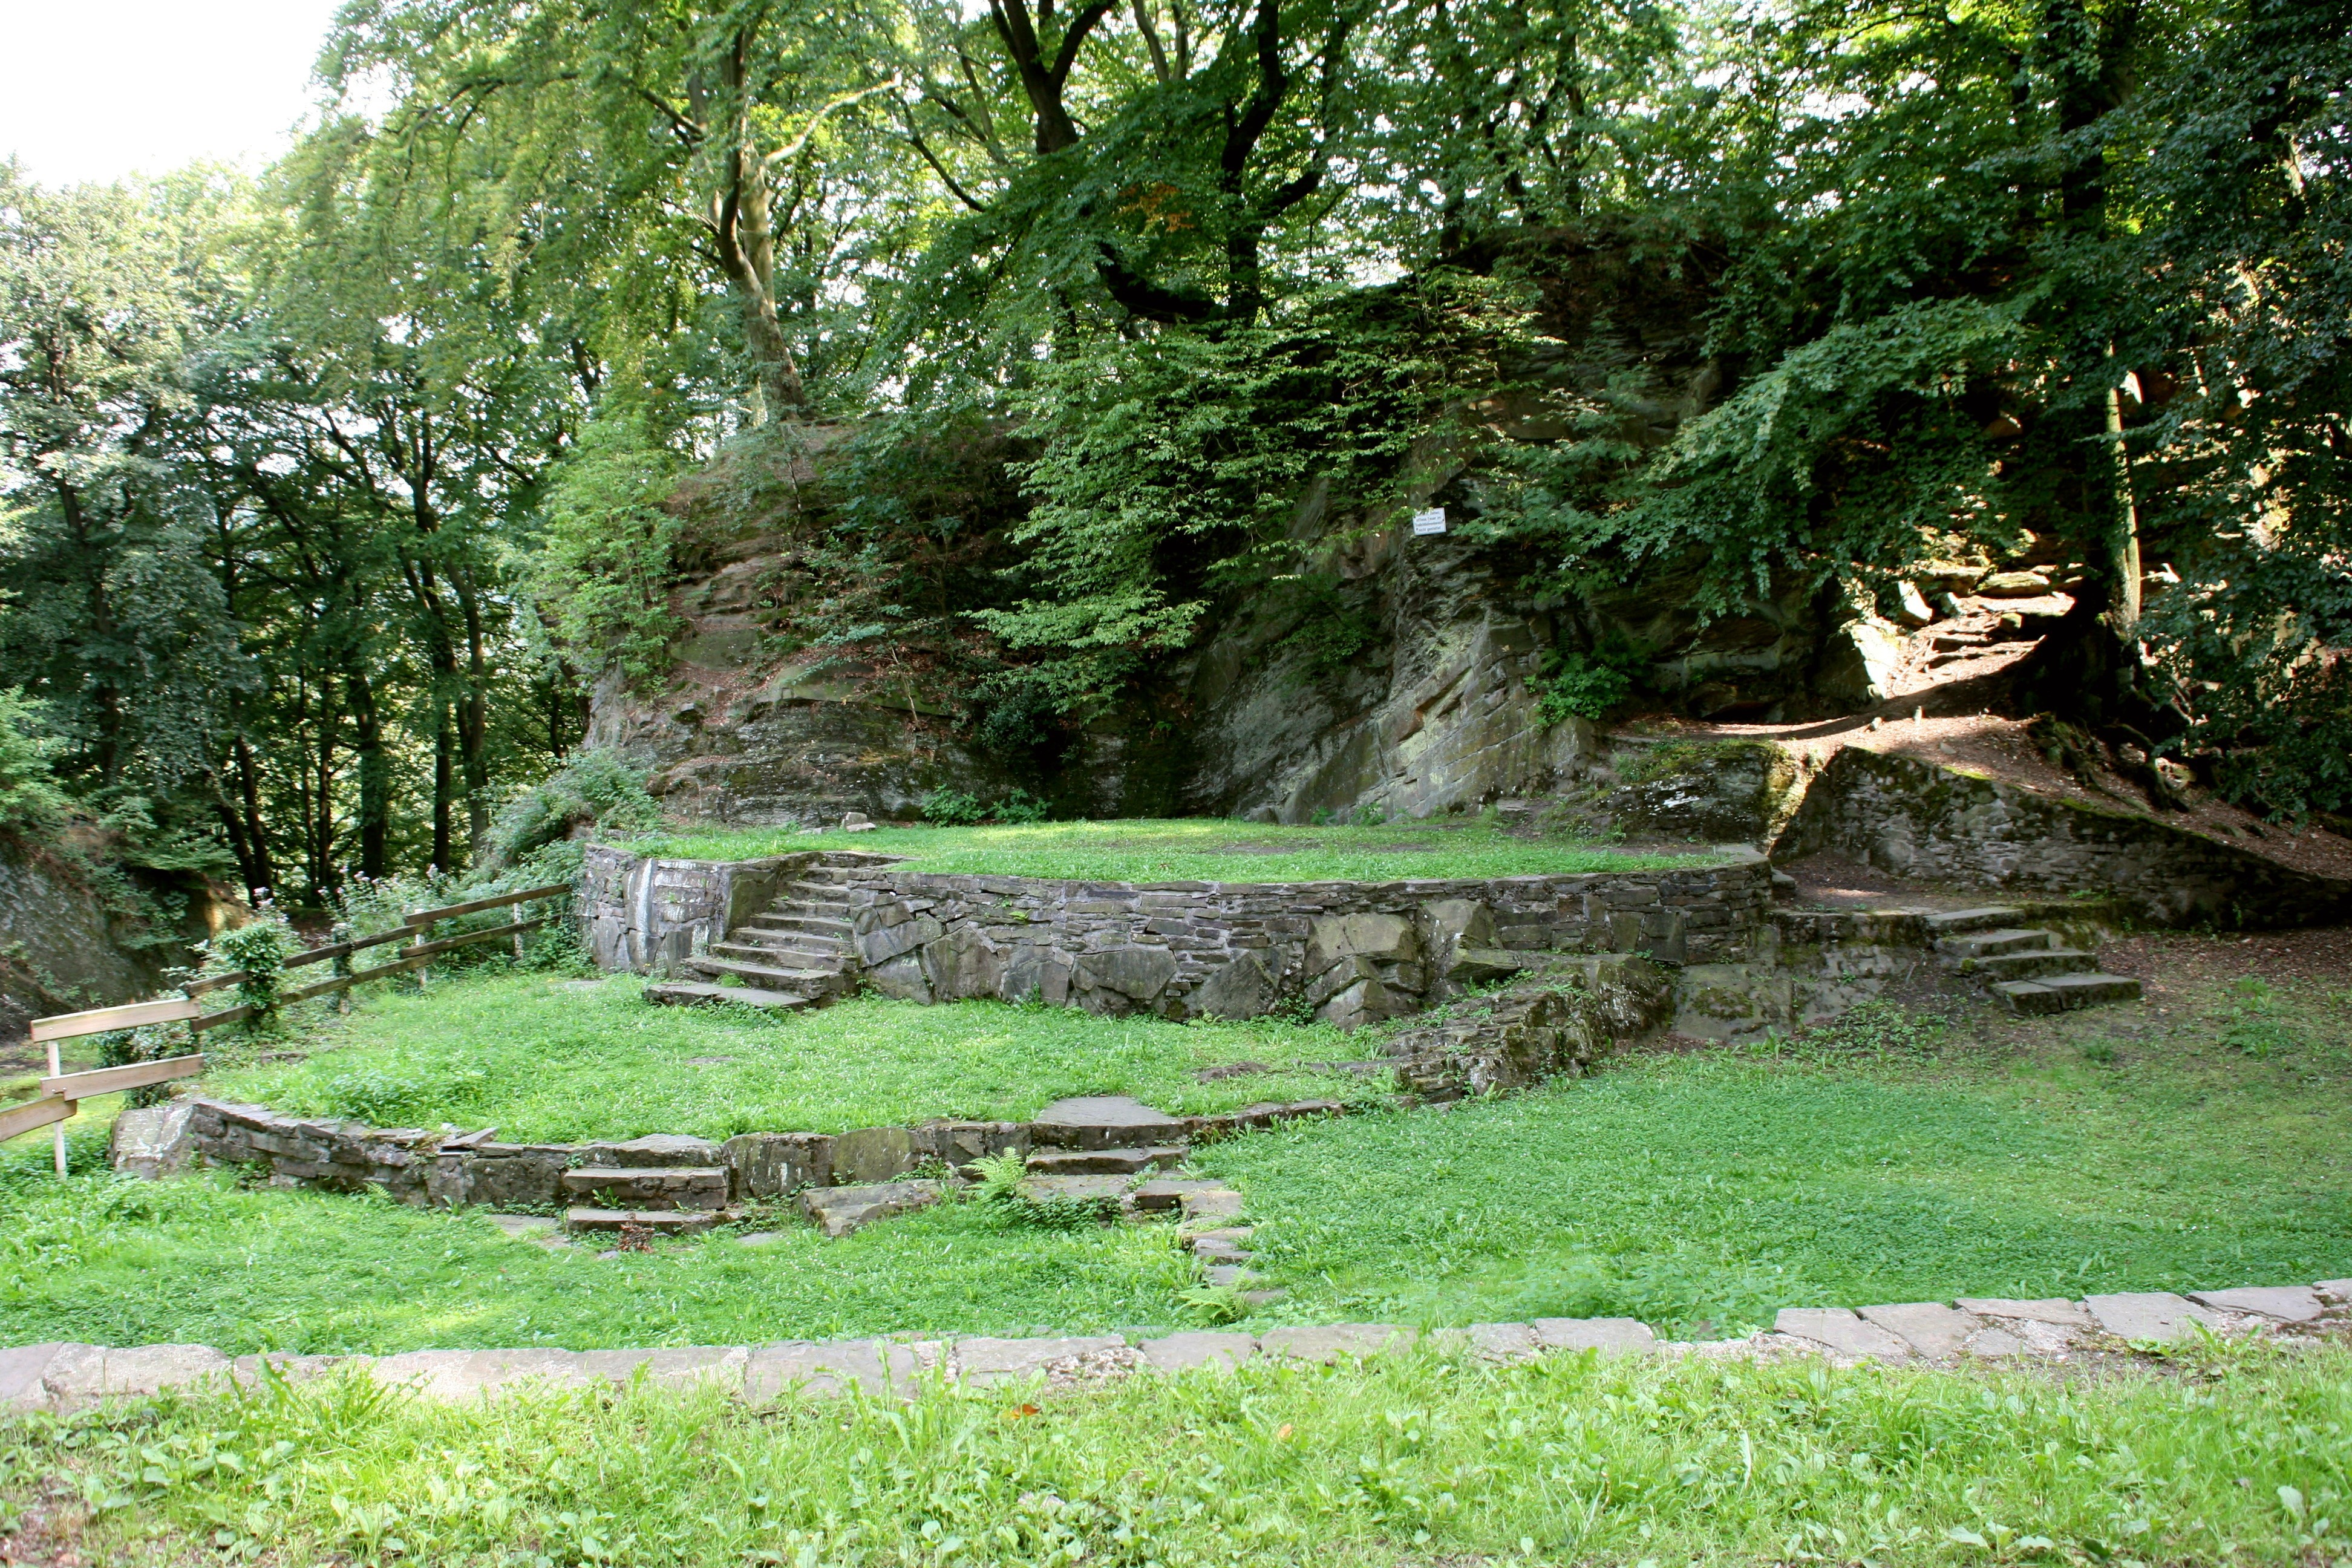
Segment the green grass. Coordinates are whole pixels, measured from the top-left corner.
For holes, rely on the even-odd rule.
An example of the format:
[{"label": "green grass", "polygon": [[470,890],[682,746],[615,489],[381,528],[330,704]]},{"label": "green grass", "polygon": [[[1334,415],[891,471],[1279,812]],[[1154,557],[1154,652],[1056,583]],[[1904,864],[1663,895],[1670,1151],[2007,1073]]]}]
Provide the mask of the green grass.
[{"label": "green grass", "polygon": [[2352,1275],[2352,1097],[2340,1079],[2318,1086],[2251,1061],[2210,1072],[2198,1060],[2142,1058],[2116,1069],[2057,1051],[1999,1066],[1822,1067],[1746,1061],[1718,1054],[1651,1059],[1517,1098],[1442,1113],[1393,1113],[1279,1131],[1210,1149],[1196,1161],[1246,1193],[1269,1272],[1292,1290],[1285,1316],[1442,1322],[1624,1314],[1687,1334],[1769,1322],[1777,1307],[2295,1283]]},{"label": "green grass", "polygon": [[659,1564],[1323,1563],[1354,1565],[1843,1563],[1969,1565],[1987,1563],[2342,1564],[2352,1492],[2352,1352],[2193,1352],[2179,1371],[2087,1378],[1561,1357],[1496,1370],[1428,1352],[1330,1369],[1264,1365],[1045,1396],[1032,1389],[931,1390],[905,1405],[847,1399],[751,1413],[713,1394],[521,1392],[464,1406],[425,1405],[345,1373],[298,1389],[0,1423],[0,1531],[22,1518],[26,1561]]},{"label": "green grass", "polygon": [[[1291,1292],[1259,1321],[1394,1320],[1428,1325],[1552,1315],[1636,1315],[1669,1332],[1704,1337],[1764,1322],[1781,1306],[2300,1282],[2352,1276],[2352,1081],[2301,1051],[2259,1059],[2194,1036],[2129,1038],[2103,1064],[2053,1030],[2024,1052],[1838,1065],[1702,1055],[1643,1059],[1515,1099],[1299,1125],[1202,1150],[1194,1163],[1237,1181],[1258,1221],[1265,1268]],[[1160,1227],[1048,1232],[1013,1228],[979,1204],[910,1215],[830,1244],[780,1215],[782,1242],[749,1249],[725,1233],[610,1261],[503,1237],[481,1215],[418,1213],[381,1201],[86,1176],[58,1186],[37,1139],[9,1146],[0,1167],[0,1341],[199,1342],[236,1350],[720,1342],[891,1331],[1000,1332],[1182,1324],[1188,1280]],[[94,1132],[82,1134],[83,1163],[100,1163]],[[1002,1012],[1019,1025],[1054,1016]]]},{"label": "green grass", "polygon": [[883,828],[855,836],[761,829],[677,834],[632,841],[625,847],[643,855],[688,858],[741,859],[814,849],[847,848],[910,857],[909,870],[1130,882],[1185,880],[1237,882],[1360,881],[1622,871],[1709,862],[1715,857],[1632,854],[1566,840],[1514,838],[1477,821],[1325,826],[1259,825],[1216,818],[1047,823],[1029,826]]},{"label": "green grass", "polygon": [[[574,1142],[666,1132],[722,1138],[745,1131],[838,1131],[940,1119],[1023,1120],[1063,1096],[1127,1092],[1173,1114],[1210,1113],[1257,1100],[1362,1095],[1365,1079],[1307,1066],[1362,1058],[1367,1047],[1326,1026],[1301,1027],[1273,1019],[1179,1025],[1150,1016],[1109,1020],[1076,1009],[971,1002],[935,1007],[868,997],[782,1018],[743,1008],[650,1007],[627,975],[591,986],[511,973],[446,982],[428,992],[371,998],[349,1020],[317,1025],[303,1059],[215,1068],[201,1081],[201,1091],[301,1114],[345,1117],[383,1126],[496,1125],[507,1140]],[[1201,1083],[1197,1070],[1245,1060],[1277,1069]],[[220,1058],[233,1064],[237,1047],[226,1041]]]}]

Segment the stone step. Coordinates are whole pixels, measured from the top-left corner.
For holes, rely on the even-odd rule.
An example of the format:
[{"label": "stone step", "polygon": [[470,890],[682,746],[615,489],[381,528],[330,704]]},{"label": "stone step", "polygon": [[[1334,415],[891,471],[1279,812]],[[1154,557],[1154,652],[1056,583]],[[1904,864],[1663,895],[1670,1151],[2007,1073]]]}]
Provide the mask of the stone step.
[{"label": "stone step", "polygon": [[2046,930],[2000,928],[1993,930],[1946,938],[1936,942],[1937,951],[1963,959],[1980,958],[2022,951],[2056,948],[2059,944],[2054,933]]},{"label": "stone step", "polygon": [[802,913],[795,910],[772,910],[752,916],[749,923],[752,927],[781,931],[792,931],[843,938],[851,935],[852,926],[848,920],[829,915]]},{"label": "stone step", "polygon": [[632,1210],[582,1206],[567,1209],[565,1226],[574,1233],[617,1233],[627,1226],[663,1235],[693,1234],[711,1227],[719,1216],[708,1211],[671,1210]]},{"label": "stone step", "polygon": [[801,993],[747,986],[725,986],[701,982],[668,982],[645,986],[642,995],[648,1004],[667,1005],[690,1005],[730,1003],[773,1010],[795,1010],[815,1005],[815,998]]},{"label": "stone step", "polygon": [[655,1210],[687,1209],[714,1212],[726,1206],[729,1186],[728,1167],[659,1166],[645,1167],[588,1166],[564,1171],[558,1179],[561,1192],[569,1197],[595,1196],[616,1207]]},{"label": "stone step", "polygon": [[791,912],[813,908],[821,912],[837,910],[845,910],[850,908],[844,888],[837,883],[800,881],[789,884],[783,895],[773,900],[769,907],[772,911]]},{"label": "stone step", "polygon": [[2007,925],[2024,917],[2024,910],[2011,906],[1988,906],[1983,907],[1929,913],[1923,917],[1922,923],[1931,938],[1989,930]]},{"label": "stone step", "polygon": [[1194,1192],[1225,1190],[1224,1183],[1219,1179],[1190,1177],[1161,1177],[1148,1181],[1133,1188],[1128,1195],[1128,1200],[1137,1210],[1147,1213],[1173,1212],[1180,1209],[1185,1197]]},{"label": "stone step", "polygon": [[1171,1169],[1182,1162],[1186,1152],[1182,1147],[1162,1146],[1157,1147],[1090,1150],[1041,1150],[1027,1156],[1026,1170],[1036,1174],[1138,1174],[1150,1169]]},{"label": "stone step", "polygon": [[1042,1147],[1085,1150],[1144,1147],[1181,1143],[1188,1138],[1185,1124],[1177,1119],[1126,1096],[1089,1096],[1059,1100],[1041,1110],[1032,1121],[1032,1142]]},{"label": "stone step", "polygon": [[747,983],[755,983],[771,989],[799,992],[811,996],[838,990],[843,979],[838,973],[813,968],[784,967],[732,958],[695,957],[684,961],[680,966],[706,975],[734,975]]},{"label": "stone step", "polygon": [[713,944],[709,953],[721,958],[774,965],[787,969],[817,970],[837,973],[846,956],[841,946],[819,947],[789,942],[753,942],[731,940]]},{"label": "stone step", "polygon": [[2095,1005],[2137,999],[2142,994],[2139,980],[2099,973],[2049,976],[2045,978],[1997,982],[1989,988],[2011,1014],[2034,1016],[2048,1015]]},{"label": "stone step", "polygon": [[2042,950],[2025,950],[1961,960],[1960,968],[1963,973],[1986,974],[2000,980],[2020,980],[2091,973],[2098,969],[2095,955],[2072,949],[2055,947]]},{"label": "stone step", "polygon": [[1017,1188],[1022,1197],[1034,1204],[1076,1204],[1095,1209],[1107,1217],[1116,1215],[1121,1209],[1130,1178],[1118,1174],[1066,1173],[1063,1174],[1033,1174],[1024,1178]]}]

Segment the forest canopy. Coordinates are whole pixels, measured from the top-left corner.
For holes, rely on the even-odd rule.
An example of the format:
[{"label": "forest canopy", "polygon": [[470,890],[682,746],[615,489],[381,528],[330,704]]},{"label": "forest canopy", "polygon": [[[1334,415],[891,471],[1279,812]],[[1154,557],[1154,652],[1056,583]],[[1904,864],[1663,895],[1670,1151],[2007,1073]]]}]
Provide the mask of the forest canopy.
[{"label": "forest canopy", "polygon": [[[926,685],[965,725],[1010,745],[1115,708],[1250,584],[1318,594],[1297,540],[1300,515],[1388,517],[1433,449],[1459,454],[1470,527],[1563,592],[1673,569],[1714,615],[1791,579],[1872,591],[1957,541],[2056,536],[2084,563],[2082,702],[2207,762],[2223,791],[2273,814],[2352,810],[2352,427],[2347,0],[2051,0],[1651,5],[1638,0],[350,0],[318,60],[318,111],[278,165],[54,190],[0,166],[0,706],[26,814],[70,809],[297,902],[404,871],[452,870],[509,853],[498,812],[583,744],[592,687],[659,681],[678,628],[668,585],[709,551],[698,518],[764,507],[801,518],[809,583],[775,636]],[[1704,395],[1663,443],[1628,438],[1629,397],[1545,376],[1580,258],[1610,254],[1679,281],[1705,341]],[[1549,434],[1507,442],[1481,408],[1534,408]]]}]

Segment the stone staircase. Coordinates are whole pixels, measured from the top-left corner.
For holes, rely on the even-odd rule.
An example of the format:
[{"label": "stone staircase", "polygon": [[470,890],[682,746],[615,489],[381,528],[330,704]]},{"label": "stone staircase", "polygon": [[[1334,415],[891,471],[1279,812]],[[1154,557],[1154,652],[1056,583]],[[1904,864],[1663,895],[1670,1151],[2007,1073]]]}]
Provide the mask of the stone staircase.
[{"label": "stone staircase", "polygon": [[852,921],[845,880],[856,873],[895,863],[898,857],[834,850],[803,870],[775,901],[702,954],[685,960],[678,967],[702,979],[671,981],[645,987],[645,1000],[659,1005],[692,1005],[725,1002],[778,1010],[796,1010],[820,1006],[856,988],[850,968]]},{"label": "stone staircase", "polygon": [[2088,1006],[2138,999],[2142,993],[2140,981],[2101,972],[2094,954],[2069,947],[2052,930],[2014,925],[2023,911],[2005,906],[1931,913],[1923,921],[1937,952],[1955,971],[1985,976],[1990,993],[2012,1015],[2049,1015]]}]

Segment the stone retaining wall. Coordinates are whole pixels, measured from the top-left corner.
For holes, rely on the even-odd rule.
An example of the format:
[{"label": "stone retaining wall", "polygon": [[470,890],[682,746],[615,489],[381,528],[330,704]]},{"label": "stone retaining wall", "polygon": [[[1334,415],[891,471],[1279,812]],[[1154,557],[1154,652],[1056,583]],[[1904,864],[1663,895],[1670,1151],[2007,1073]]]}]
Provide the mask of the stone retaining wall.
[{"label": "stone retaining wall", "polygon": [[[836,879],[853,910],[851,968],[877,992],[923,1003],[979,997],[1081,1006],[1103,1014],[1246,1018],[1304,1003],[1344,1027],[1418,1009],[1490,975],[1482,951],[1642,952],[1670,963],[1744,958],[1769,911],[1769,867],[1749,851],[1720,865],[1676,869],[1374,883],[1109,883],[870,868]],[[823,852],[735,864],[638,859],[617,848],[592,848],[578,906],[598,963],[607,968],[652,969],[707,947],[730,922],[756,911],[752,890],[782,886]]]},{"label": "stone retaining wall", "polygon": [[821,858],[814,852],[740,861],[720,861],[642,858],[609,847],[591,845],[585,855],[574,910],[583,943],[602,969],[665,973],[683,959],[698,955],[772,902],[796,873]]},{"label": "stone retaining wall", "polygon": [[[414,1129],[378,1129],[350,1121],[290,1116],[262,1107],[199,1098],[178,1101],[164,1111],[184,1126],[151,1138],[163,1146],[146,1163],[151,1168],[195,1163],[257,1168],[272,1186],[351,1192],[372,1188],[415,1206],[550,1209],[575,1199],[585,1183],[564,1184],[565,1173],[605,1167],[632,1173],[628,1190],[599,1188],[595,1195],[615,1206],[670,1207],[678,1200],[656,1173],[682,1169],[725,1170],[726,1192],[706,1206],[784,1196],[802,1187],[880,1184],[927,1165],[962,1166],[981,1158],[1070,1142],[1071,1130],[1046,1123],[937,1121],[912,1127],[876,1127],[839,1133],[750,1132],[719,1142],[661,1133],[625,1142],[523,1144]],[[1345,1112],[1338,1101],[1318,1100],[1247,1106],[1230,1113],[1170,1119],[1187,1142],[1209,1142],[1281,1121]],[[154,1113],[124,1112],[123,1127]]]}]

